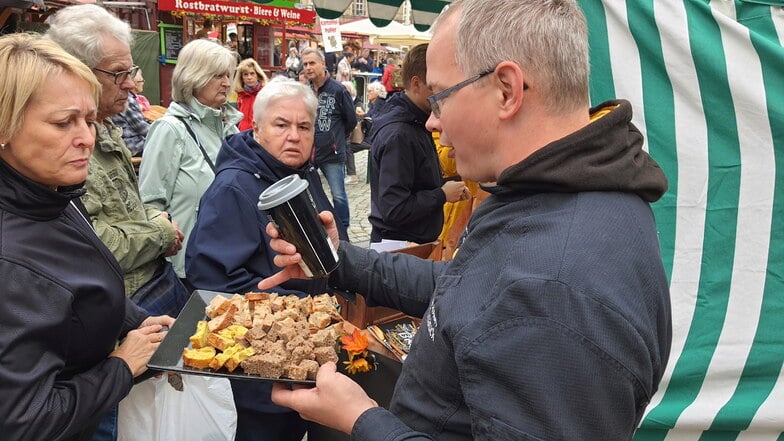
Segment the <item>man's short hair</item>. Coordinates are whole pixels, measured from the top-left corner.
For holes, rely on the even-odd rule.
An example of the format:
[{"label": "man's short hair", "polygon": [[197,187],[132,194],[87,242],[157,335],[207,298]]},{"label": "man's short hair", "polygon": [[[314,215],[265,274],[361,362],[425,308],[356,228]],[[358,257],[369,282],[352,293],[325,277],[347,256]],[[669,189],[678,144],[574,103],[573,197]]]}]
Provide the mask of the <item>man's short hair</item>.
[{"label": "man's short hair", "polygon": [[546,107],[551,112],[570,111],[587,105],[589,101],[588,88],[589,67],[587,25],[585,17],[575,0],[551,0],[546,2],[539,0],[455,0],[434,25],[434,33],[445,19],[455,13],[459,14],[456,36],[456,63],[467,77],[491,68],[503,61],[509,60],[519,65],[527,77],[536,83],[541,95],[547,100]]},{"label": "man's short hair", "polygon": [[322,62],[326,61],[325,60],[325,57],[323,53],[317,49],[310,47],[306,47],[308,48],[303,49],[301,55],[300,53],[300,58],[304,58],[307,55],[312,54],[316,54],[318,59]]},{"label": "man's short hair", "polygon": [[427,71],[426,60],[426,54],[428,46],[428,43],[424,43],[413,47],[406,55],[404,59],[401,73],[403,81],[404,88],[407,89],[411,86],[411,79],[415,76],[419,78],[422,83],[426,83],[427,80],[426,75]]}]

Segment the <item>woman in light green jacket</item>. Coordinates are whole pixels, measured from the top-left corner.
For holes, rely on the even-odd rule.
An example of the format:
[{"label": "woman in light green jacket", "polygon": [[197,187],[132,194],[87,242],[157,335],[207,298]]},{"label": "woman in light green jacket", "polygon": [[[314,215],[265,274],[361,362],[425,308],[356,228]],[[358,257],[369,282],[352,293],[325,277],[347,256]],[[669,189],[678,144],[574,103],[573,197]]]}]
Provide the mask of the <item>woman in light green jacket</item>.
[{"label": "woman in light green jacket", "polygon": [[144,202],[170,214],[185,235],[182,250],[170,259],[179,277],[185,282],[184,261],[188,238],[196,220],[200,198],[214,179],[214,165],[224,137],[238,131],[236,126],[243,114],[226,103],[231,90],[231,82],[236,66],[236,58],[228,49],[207,39],[199,39],[191,42],[182,48],[172,78],[172,101],[165,115],[153,123],[147,135],[139,177],[140,192]]}]

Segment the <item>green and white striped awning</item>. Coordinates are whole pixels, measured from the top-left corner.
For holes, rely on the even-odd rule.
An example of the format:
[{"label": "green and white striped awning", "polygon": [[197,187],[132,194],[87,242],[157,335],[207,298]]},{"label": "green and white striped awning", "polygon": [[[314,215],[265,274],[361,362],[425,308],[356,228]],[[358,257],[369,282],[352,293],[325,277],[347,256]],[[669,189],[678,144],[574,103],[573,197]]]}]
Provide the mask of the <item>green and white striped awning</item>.
[{"label": "green and white striped awning", "polygon": [[646,136],[648,149],[667,175],[670,183],[668,194],[654,206],[665,265],[670,279],[674,323],[672,352],[662,384],[648,407],[634,441],[784,440],[784,212],[784,11],[780,1],[764,0],[579,0],[589,22],[592,73],[591,100],[596,103],[616,97],[629,99],[634,105],[635,123]]},{"label": "green and white striped awning", "polygon": [[[440,13],[452,0],[410,0],[412,11],[412,21],[417,30],[426,31],[432,24]],[[382,27],[390,23],[395,17],[404,0],[367,0],[368,13],[371,21],[377,26]],[[330,19],[338,18],[353,4],[355,0],[313,0],[316,12],[321,18]]]}]

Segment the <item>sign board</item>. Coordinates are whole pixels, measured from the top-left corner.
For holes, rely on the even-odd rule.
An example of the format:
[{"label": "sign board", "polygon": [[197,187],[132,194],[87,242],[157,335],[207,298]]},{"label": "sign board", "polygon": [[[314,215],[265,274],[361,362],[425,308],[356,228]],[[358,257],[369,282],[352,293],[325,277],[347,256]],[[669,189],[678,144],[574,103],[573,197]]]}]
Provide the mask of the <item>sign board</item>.
[{"label": "sign board", "polygon": [[183,30],[181,25],[159,24],[160,42],[161,61],[170,64],[176,64],[179,52],[183,45]]},{"label": "sign board", "polygon": [[338,52],[343,50],[340,28],[340,23],[338,19],[328,20],[323,18],[320,23],[322,34],[322,39],[324,47],[324,51],[328,53],[331,52]]},{"label": "sign board", "polygon": [[164,11],[177,11],[202,15],[225,16],[236,17],[242,20],[254,19],[287,22],[293,22],[303,24],[315,24],[315,11],[277,7],[251,3],[245,3],[209,0],[159,0],[158,9]]}]

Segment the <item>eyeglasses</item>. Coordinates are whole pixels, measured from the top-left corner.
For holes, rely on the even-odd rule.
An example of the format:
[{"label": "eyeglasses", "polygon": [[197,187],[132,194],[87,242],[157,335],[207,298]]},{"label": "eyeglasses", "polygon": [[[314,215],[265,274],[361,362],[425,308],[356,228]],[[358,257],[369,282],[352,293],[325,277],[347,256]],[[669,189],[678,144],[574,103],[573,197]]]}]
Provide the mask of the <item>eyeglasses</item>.
[{"label": "eyeglasses", "polygon": [[441,109],[440,108],[439,102],[450,95],[469,85],[494,72],[497,66],[481,72],[438,93],[430,96],[427,99],[430,105],[432,113],[437,117],[440,118]]},{"label": "eyeglasses", "polygon": [[97,71],[110,76],[114,76],[114,81],[116,85],[120,85],[129,77],[134,78],[140,69],[140,66],[132,66],[129,70],[125,71],[113,72],[93,67],[93,70]]}]

